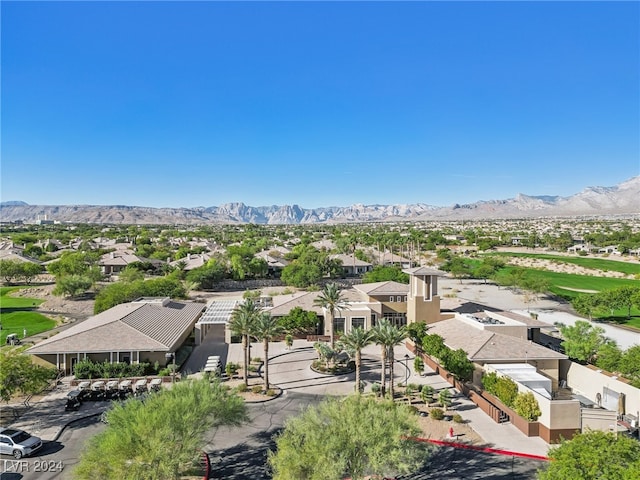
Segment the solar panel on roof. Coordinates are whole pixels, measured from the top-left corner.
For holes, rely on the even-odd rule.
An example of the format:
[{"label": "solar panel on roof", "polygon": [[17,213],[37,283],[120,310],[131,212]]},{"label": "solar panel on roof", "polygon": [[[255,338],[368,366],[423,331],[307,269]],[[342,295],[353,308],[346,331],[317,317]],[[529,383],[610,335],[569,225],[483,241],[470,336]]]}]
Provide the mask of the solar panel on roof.
[{"label": "solar panel on roof", "polygon": [[198,324],[213,324],[228,323],[229,320],[234,310],[239,303],[237,300],[225,300],[223,301],[215,301],[210,304],[198,322]]}]

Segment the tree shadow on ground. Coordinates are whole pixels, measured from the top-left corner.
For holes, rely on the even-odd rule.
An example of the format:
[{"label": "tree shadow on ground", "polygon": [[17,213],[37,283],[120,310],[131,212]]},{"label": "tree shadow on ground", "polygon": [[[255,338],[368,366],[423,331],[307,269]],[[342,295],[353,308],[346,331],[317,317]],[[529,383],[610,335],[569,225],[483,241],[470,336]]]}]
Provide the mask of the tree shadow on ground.
[{"label": "tree shadow on ground", "polygon": [[450,447],[438,447],[432,451],[429,459],[417,473],[399,476],[397,480],[420,480],[463,479],[468,480],[473,479],[516,480],[535,480],[537,470],[546,467],[546,462],[526,459],[512,456],[506,456]]}]

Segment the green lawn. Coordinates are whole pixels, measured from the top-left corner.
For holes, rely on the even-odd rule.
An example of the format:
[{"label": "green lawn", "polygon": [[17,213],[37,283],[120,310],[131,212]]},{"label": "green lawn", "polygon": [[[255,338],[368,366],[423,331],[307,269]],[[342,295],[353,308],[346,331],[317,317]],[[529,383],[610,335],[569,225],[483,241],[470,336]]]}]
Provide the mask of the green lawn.
[{"label": "green lawn", "polygon": [[500,252],[494,252],[486,255],[492,255],[508,257],[519,257],[543,259],[563,263],[574,264],[585,268],[606,271],[614,271],[633,275],[640,274],[640,263],[634,263],[596,258],[592,258],[554,255],[550,254],[518,253]]},{"label": "green lawn", "polygon": [[27,336],[49,330],[56,326],[56,322],[39,313],[31,311],[44,301],[38,299],[19,297],[10,297],[9,293],[23,287],[0,287],[0,320],[2,327],[0,331],[0,345],[4,345],[7,334],[16,333],[21,340],[25,329],[27,330]]},{"label": "green lawn", "polygon": [[[582,275],[556,272],[537,269],[525,268],[527,276],[532,276],[541,277],[548,281],[551,287],[551,292],[557,295],[569,298],[574,297],[580,293],[566,289],[574,289],[599,291],[611,289],[626,285],[630,285],[639,286],[638,280],[613,278]],[[517,267],[507,266],[500,271],[506,273]]]},{"label": "green lawn", "polygon": [[15,297],[9,296],[11,292],[18,290],[26,287],[0,287],[0,309],[13,308],[32,308],[41,304],[44,300],[30,298],[20,297]]},{"label": "green lawn", "polygon": [[[526,272],[525,276],[532,276],[541,277],[548,281],[550,286],[549,290],[553,294],[569,301],[575,297],[584,293],[568,289],[600,291],[617,288],[626,285],[639,286],[640,282],[637,280],[600,277],[572,274],[553,272],[542,270],[525,268]],[[632,308],[631,312],[632,316],[630,320],[626,318],[627,313],[626,309],[622,309],[615,311],[612,317],[602,319],[610,322],[624,324],[640,328],[640,311],[636,308]],[[501,270],[504,274],[517,267],[508,266]]]},{"label": "green lawn", "polygon": [[7,334],[16,333],[21,340],[25,328],[28,336],[52,329],[56,326],[56,322],[41,314],[29,311],[15,311],[13,312],[0,314],[2,326],[0,333],[0,344],[5,346],[5,341]]}]

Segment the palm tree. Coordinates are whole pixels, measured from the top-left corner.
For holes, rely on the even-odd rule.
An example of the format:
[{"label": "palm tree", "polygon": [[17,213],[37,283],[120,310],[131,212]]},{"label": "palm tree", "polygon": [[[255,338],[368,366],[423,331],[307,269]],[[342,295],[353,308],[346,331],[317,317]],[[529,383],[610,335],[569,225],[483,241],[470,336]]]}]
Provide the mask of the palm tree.
[{"label": "palm tree", "polygon": [[360,385],[361,383],[361,353],[362,349],[373,342],[374,333],[370,330],[366,331],[361,327],[357,327],[352,329],[349,333],[341,337],[341,341],[344,345],[346,349],[355,352],[355,360],[356,372],[355,385],[356,393],[360,395],[361,391]]},{"label": "palm tree", "polygon": [[334,328],[334,324],[333,326],[335,311],[344,308],[348,308],[348,303],[345,297],[342,296],[339,286],[335,283],[327,283],[324,287],[319,296],[314,300],[314,304],[321,307],[328,312],[328,320],[324,319],[329,322],[330,339],[331,347],[335,349]]},{"label": "palm tree", "polygon": [[402,343],[407,337],[407,332],[405,327],[396,328],[388,319],[383,319],[372,329],[374,332],[375,343],[381,346],[382,368],[381,378],[382,394],[384,397],[386,382],[386,364],[388,359],[390,365],[390,393],[392,400],[394,396],[394,347]]},{"label": "palm tree", "polygon": [[260,313],[260,307],[255,304],[252,299],[247,299],[242,303],[237,305],[232,313],[229,325],[230,330],[233,334],[242,336],[242,343],[244,354],[244,361],[243,370],[244,382],[248,387],[248,368],[250,360],[249,355],[249,338],[253,331],[254,325]]},{"label": "palm tree", "polygon": [[252,329],[252,336],[258,340],[263,341],[264,351],[264,383],[265,391],[269,389],[269,357],[268,359],[269,342],[273,340],[274,337],[281,335],[284,331],[284,327],[278,323],[278,319],[276,317],[272,317],[268,312],[262,312],[257,318]]}]

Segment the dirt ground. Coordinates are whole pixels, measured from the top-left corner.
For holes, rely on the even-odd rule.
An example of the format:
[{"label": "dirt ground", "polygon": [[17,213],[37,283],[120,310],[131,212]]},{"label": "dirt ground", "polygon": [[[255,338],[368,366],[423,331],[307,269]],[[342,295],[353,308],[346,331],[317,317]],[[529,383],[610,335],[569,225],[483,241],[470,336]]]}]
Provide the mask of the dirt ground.
[{"label": "dirt ground", "polygon": [[521,257],[513,257],[508,260],[510,264],[528,268],[542,269],[554,272],[575,274],[580,275],[585,275],[615,278],[626,278],[633,279],[634,275],[620,272],[589,269],[576,265],[567,263],[557,262],[545,259],[540,259]]},{"label": "dirt ground", "polygon": [[75,299],[71,299],[53,295],[54,284],[43,284],[39,285],[33,285],[29,287],[20,289],[11,295],[18,297],[36,298],[44,300],[37,310],[49,316],[69,316],[75,318],[86,318],[92,315],[95,301],[92,297]]}]

